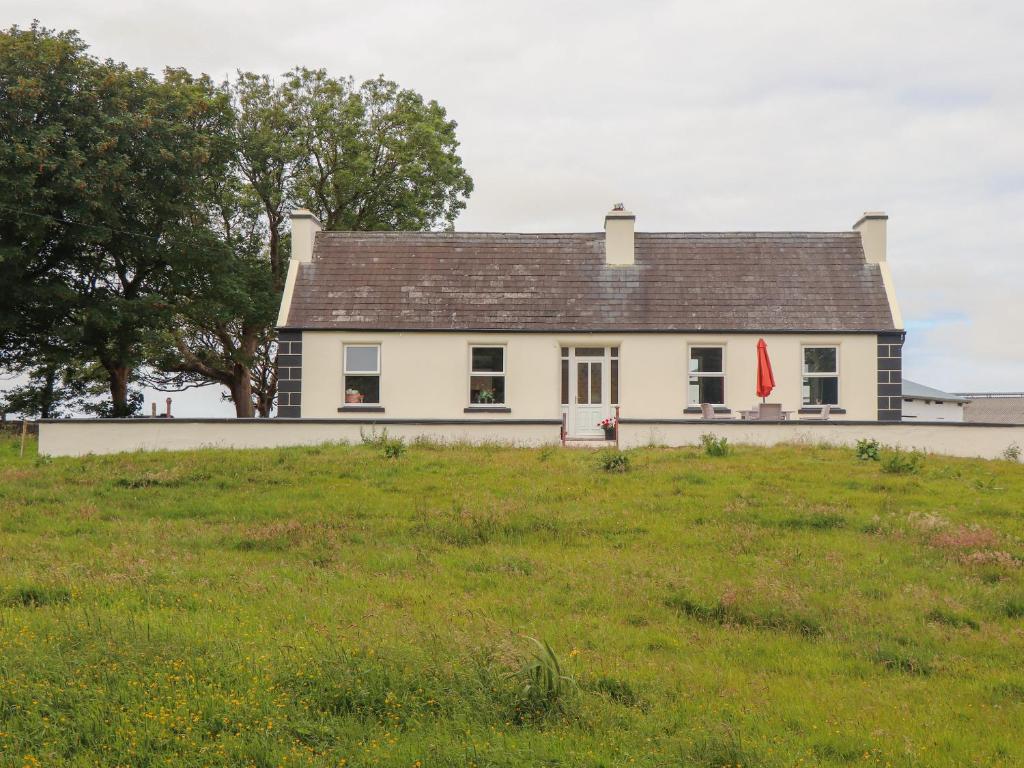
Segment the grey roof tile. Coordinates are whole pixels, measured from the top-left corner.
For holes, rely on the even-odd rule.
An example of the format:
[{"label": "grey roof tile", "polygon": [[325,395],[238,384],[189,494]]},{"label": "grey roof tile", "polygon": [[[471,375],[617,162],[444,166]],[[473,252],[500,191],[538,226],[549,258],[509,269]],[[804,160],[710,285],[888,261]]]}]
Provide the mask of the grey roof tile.
[{"label": "grey roof tile", "polygon": [[788,330],[880,331],[894,328],[879,268],[865,263],[859,233],[636,233],[636,265],[612,267],[604,265],[604,233],[559,234],[321,232],[316,237],[313,261],[300,267],[286,327],[317,329],[554,331],[784,331]]}]

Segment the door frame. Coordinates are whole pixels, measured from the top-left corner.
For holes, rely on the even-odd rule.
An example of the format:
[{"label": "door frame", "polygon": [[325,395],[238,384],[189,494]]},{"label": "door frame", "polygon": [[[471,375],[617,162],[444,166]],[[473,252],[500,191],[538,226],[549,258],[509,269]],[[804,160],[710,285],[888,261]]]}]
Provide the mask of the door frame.
[{"label": "door frame", "polygon": [[[584,355],[577,357],[576,348],[589,348],[586,342],[578,342],[573,344],[561,344],[559,352],[560,362],[566,358],[561,358],[561,347],[568,347],[568,403],[560,406],[567,410],[566,419],[567,437],[571,439],[604,439],[600,430],[595,425],[586,427],[586,431],[581,432],[581,426],[577,421],[578,367],[577,362],[601,362],[601,390],[600,419],[610,418],[614,412],[614,406],[611,402],[611,350],[614,345],[608,344],[593,344],[592,348],[602,348],[602,355]],[[619,374],[621,375],[621,361]]]}]

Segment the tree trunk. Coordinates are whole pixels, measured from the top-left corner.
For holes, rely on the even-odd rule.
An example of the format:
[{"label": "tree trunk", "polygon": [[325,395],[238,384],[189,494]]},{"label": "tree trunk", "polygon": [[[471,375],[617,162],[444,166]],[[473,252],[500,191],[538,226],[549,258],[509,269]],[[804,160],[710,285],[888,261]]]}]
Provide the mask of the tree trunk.
[{"label": "tree trunk", "polygon": [[109,386],[112,399],[112,417],[117,418],[125,418],[131,415],[131,411],[128,400],[128,391],[131,372],[131,368],[126,366],[112,366],[107,368],[109,379]]},{"label": "tree trunk", "polygon": [[243,418],[250,418],[254,416],[253,395],[251,377],[249,368],[237,362],[233,367],[233,376],[229,386],[231,397],[236,409],[236,417]]},{"label": "tree trunk", "polygon": [[46,369],[44,376],[44,384],[40,399],[40,418],[45,419],[51,418],[55,396],[55,384],[57,373],[55,369],[51,367]]}]

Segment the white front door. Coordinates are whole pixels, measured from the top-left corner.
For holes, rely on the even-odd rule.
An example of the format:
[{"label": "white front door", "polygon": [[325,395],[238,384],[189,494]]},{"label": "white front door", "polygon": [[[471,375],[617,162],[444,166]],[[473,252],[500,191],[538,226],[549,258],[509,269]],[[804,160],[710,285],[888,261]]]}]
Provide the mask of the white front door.
[{"label": "white front door", "polygon": [[605,357],[584,357],[576,356],[574,362],[574,386],[571,390],[574,396],[573,413],[573,437],[604,437],[604,431],[597,424],[608,416],[606,386]]}]

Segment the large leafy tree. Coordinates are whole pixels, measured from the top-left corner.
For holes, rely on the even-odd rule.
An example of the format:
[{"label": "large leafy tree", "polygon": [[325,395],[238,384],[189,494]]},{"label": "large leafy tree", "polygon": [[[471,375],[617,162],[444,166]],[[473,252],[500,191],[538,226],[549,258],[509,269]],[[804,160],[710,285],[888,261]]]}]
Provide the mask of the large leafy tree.
[{"label": "large leafy tree", "polygon": [[181,276],[200,273],[216,256],[208,230],[197,216],[197,207],[211,180],[220,178],[231,148],[224,138],[230,117],[227,99],[207,78],[194,79],[181,70],[167,70],[163,81],[119,63],[92,58],[75,32],[57,33],[35,25],[28,29],[14,27],[0,35],[0,277],[4,313],[0,318],[0,345],[8,362],[23,366],[40,358],[67,364],[96,361],[105,373],[113,417],[131,414],[130,383],[144,360],[147,339],[170,323],[181,288]]},{"label": "large leafy tree", "polygon": [[222,184],[213,189],[206,206],[207,219],[224,255],[216,278],[196,287],[195,300],[184,305],[155,355],[161,374],[155,377],[161,386],[184,386],[218,383],[228,387],[238,416],[269,415],[276,393],[273,329],[287,268],[288,210],[298,206],[313,209],[327,229],[366,230],[450,228],[473,188],[457,152],[456,126],[440,105],[381,77],[355,87],[352,80],[331,78],[322,70],[294,69],[278,84],[264,76],[241,72],[228,89],[235,116],[230,132],[235,154]]}]

